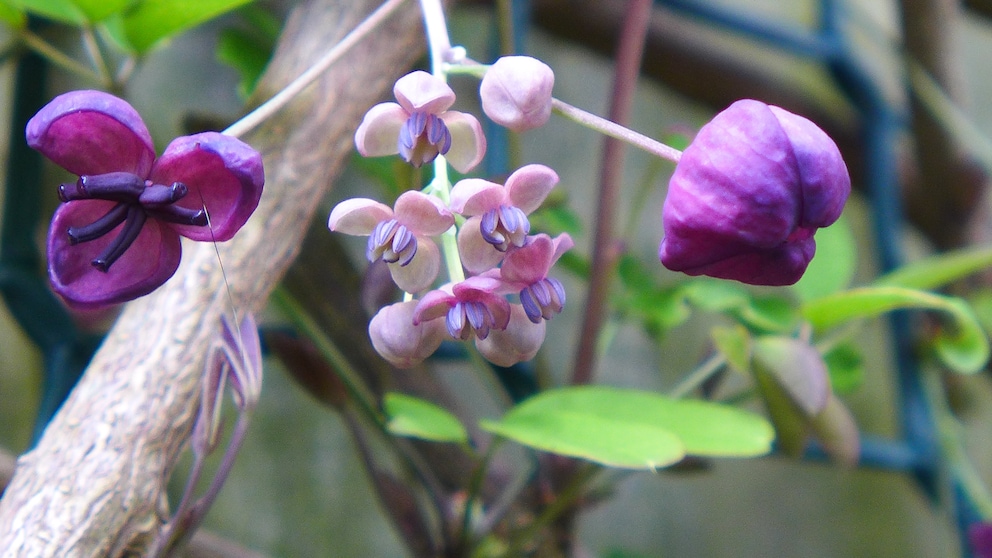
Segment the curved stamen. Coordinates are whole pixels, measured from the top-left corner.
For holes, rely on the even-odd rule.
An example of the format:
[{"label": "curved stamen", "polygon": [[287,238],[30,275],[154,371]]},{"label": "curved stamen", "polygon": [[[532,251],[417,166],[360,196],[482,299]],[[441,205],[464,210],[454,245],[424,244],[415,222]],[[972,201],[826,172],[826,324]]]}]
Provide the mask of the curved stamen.
[{"label": "curved stamen", "polygon": [[84,197],[75,199],[100,199],[112,201],[131,202],[137,201],[145,188],[145,180],[131,173],[123,172],[112,172],[103,174],[81,176],[77,182],[77,191],[81,193]]},{"label": "curved stamen", "polygon": [[525,213],[519,207],[507,205],[501,205],[498,207],[487,211],[481,216],[480,230],[484,239],[498,250],[504,252],[508,250],[511,244],[520,247],[526,243],[526,236],[530,230],[530,223]]},{"label": "curved stamen", "polygon": [[399,224],[392,239],[391,250],[396,254],[397,260],[400,266],[405,266],[411,262],[417,251],[417,240],[414,234],[405,226]]},{"label": "curved stamen", "polygon": [[523,289],[519,294],[521,303],[529,319],[534,323],[539,323],[541,319],[549,320],[562,311],[566,300],[564,286],[555,278],[547,277]]},{"label": "curved stamen", "polygon": [[124,226],[120,233],[107,247],[104,252],[90,263],[102,272],[107,272],[112,264],[120,258],[131,245],[140,233],[142,228],[146,221],[147,217],[144,211],[139,206],[131,205],[127,207],[127,214]]},{"label": "curved stamen", "polygon": [[146,206],[151,206],[171,204],[181,199],[187,195],[188,189],[186,185],[180,182],[175,182],[169,186],[157,184],[146,187],[141,193],[139,197],[139,203]]},{"label": "curved stamen", "polygon": [[128,204],[120,203],[112,208],[105,214],[94,222],[84,226],[76,227],[70,226],[67,231],[71,245],[89,241],[101,237],[110,232],[121,223],[124,222],[128,214]]},{"label": "curved stamen", "polygon": [[202,208],[198,209],[192,209],[174,205],[166,205],[158,207],[145,208],[146,213],[151,217],[167,222],[186,225],[205,226],[208,224],[208,218],[206,213]]},{"label": "curved stamen", "polygon": [[469,331],[465,326],[466,316],[463,302],[458,302],[450,308],[446,316],[446,327],[450,335],[454,338],[463,340],[467,340],[469,336]]},{"label": "curved stamen", "polygon": [[407,162],[418,168],[424,164],[433,161],[438,155],[447,153],[451,146],[451,134],[443,120],[436,115],[422,112],[414,112],[409,117],[400,130],[397,142],[398,152]]}]

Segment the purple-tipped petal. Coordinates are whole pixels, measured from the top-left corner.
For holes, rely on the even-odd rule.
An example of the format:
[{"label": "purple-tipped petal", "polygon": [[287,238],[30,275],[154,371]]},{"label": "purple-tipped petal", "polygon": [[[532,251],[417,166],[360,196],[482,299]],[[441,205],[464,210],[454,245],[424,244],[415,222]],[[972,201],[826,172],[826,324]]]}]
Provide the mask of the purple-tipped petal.
[{"label": "purple-tipped petal", "polygon": [[115,203],[98,200],[84,200],[61,205],[55,212],[48,235],[48,268],[53,290],[71,305],[80,308],[95,308],[123,302],[148,294],[169,279],[178,268],[181,252],[180,236],[169,227],[153,219],[147,220],[129,249],[105,272],[99,271],[90,262],[98,256],[116,239],[117,231],[88,242],[72,245],[66,232],[69,226],[82,226],[94,221],[109,210]]},{"label": "purple-tipped petal", "polygon": [[546,330],[546,322],[542,320],[535,324],[529,320],[523,308],[519,305],[513,304],[510,308],[510,315],[507,327],[502,330],[492,330],[486,339],[476,339],[476,347],[485,358],[494,364],[505,367],[532,359],[537,353],[544,341]]},{"label": "purple-tipped petal", "polygon": [[407,265],[401,265],[401,262],[389,263],[388,268],[393,279],[399,288],[408,293],[417,293],[428,289],[436,278],[440,269],[440,253],[438,247],[428,237],[418,237],[416,253]]},{"label": "purple-tipped petal", "polygon": [[355,134],[355,145],[360,154],[367,157],[375,157],[399,154],[397,139],[409,116],[408,112],[396,103],[389,102],[375,105],[365,115]]},{"label": "purple-tipped petal", "polygon": [[144,177],[148,175],[155,157],[154,146],[150,134],[138,113],[126,102],[112,95],[99,91],[84,90],[68,92],[55,98],[30,119],[26,128],[27,143],[66,170],[77,175],[90,175],[121,171]]},{"label": "purple-tipped petal", "polygon": [[430,236],[441,234],[454,225],[454,218],[452,214],[437,197],[428,195],[418,191],[407,191],[398,198],[394,206],[394,215],[397,220],[419,234]]},{"label": "purple-tipped petal", "polygon": [[207,132],[174,139],[155,164],[149,178],[156,184],[171,184],[179,181],[187,186],[189,193],[175,204],[194,210],[206,206],[210,220],[210,227],[176,224],[172,225],[179,234],[198,241],[225,241],[230,239],[247,221],[258,205],[264,184],[264,177],[261,154],[238,139],[215,132]]},{"label": "purple-tipped petal", "polygon": [[466,221],[460,229],[457,236],[458,251],[465,269],[472,273],[479,274],[495,267],[504,258],[504,253],[496,249],[493,245],[486,241],[480,229],[481,217],[475,216]]},{"label": "purple-tipped petal", "polygon": [[835,144],[810,121],[756,101],[745,100],[736,102],[705,125],[684,153],[673,174],[663,210],[665,236],[658,254],[666,268],[694,275],[702,274],[760,285],[785,285],[795,283],[804,272],[815,251],[812,235],[816,228],[828,225],[839,215],[850,189],[849,176]]},{"label": "purple-tipped petal", "polygon": [[407,301],[384,307],[371,319],[369,326],[369,334],[374,348],[384,358],[398,368],[408,368],[424,360],[438,348],[445,334],[443,321],[437,320],[414,324],[414,312],[418,305],[417,301]]},{"label": "purple-tipped petal", "polygon": [[331,231],[340,232],[351,235],[366,236],[370,234],[380,222],[392,219],[393,211],[389,206],[368,198],[352,198],[343,201],[336,205],[329,216],[328,226]]},{"label": "purple-tipped petal", "polygon": [[468,178],[459,181],[452,188],[450,195],[450,204],[451,210],[467,217],[481,215],[490,210],[497,209],[506,199],[506,190],[502,185],[478,178]]},{"label": "purple-tipped petal", "polygon": [[447,110],[455,102],[455,93],[443,80],[419,69],[402,77],[394,84],[394,95],[401,106],[409,113],[418,112],[424,112],[432,114],[439,114]]},{"label": "purple-tipped petal", "polygon": [[535,58],[524,56],[505,56],[496,61],[485,74],[480,85],[480,95],[483,111],[495,122],[514,131],[521,132],[541,126],[547,122],[550,116],[552,107],[552,91],[554,83],[554,74],[550,67]]},{"label": "purple-tipped petal", "polygon": [[448,111],[439,115],[444,122],[450,134],[451,140],[451,145],[445,156],[448,163],[459,172],[466,173],[473,169],[481,162],[485,155],[487,146],[487,142],[480,123],[475,117],[469,114],[455,111]]},{"label": "purple-tipped petal", "polygon": [[524,213],[529,214],[538,209],[552,189],[558,183],[559,178],[555,171],[544,165],[536,164],[530,164],[518,169],[509,176],[505,184],[507,199],[509,203],[521,209]]}]

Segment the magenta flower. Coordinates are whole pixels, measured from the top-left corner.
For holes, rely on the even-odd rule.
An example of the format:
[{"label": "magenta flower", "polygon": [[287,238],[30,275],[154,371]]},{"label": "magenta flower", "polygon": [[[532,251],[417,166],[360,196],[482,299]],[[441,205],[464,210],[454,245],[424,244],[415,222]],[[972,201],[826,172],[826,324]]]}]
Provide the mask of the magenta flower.
[{"label": "magenta flower", "polygon": [[404,291],[414,293],[427,289],[437,276],[440,268],[440,252],[430,237],[441,234],[454,224],[454,218],[450,211],[435,197],[416,191],[407,191],[398,198],[393,209],[377,201],[365,198],[348,199],[338,204],[331,212],[328,224],[330,230],[353,235],[369,236],[366,254],[369,261],[374,262],[380,259],[386,261],[394,281]]},{"label": "magenta flower", "polygon": [[541,164],[531,164],[520,168],[511,174],[504,185],[474,178],[464,179],[455,184],[451,191],[450,204],[452,211],[470,217],[459,231],[458,238],[459,251],[465,268],[474,273],[481,273],[497,265],[510,246],[522,247],[530,230],[528,215],[538,208],[558,181],[558,175],[551,169]]},{"label": "magenta flower", "polygon": [[523,247],[512,250],[507,253],[498,272],[505,289],[518,294],[524,311],[529,320],[536,324],[549,319],[561,312],[566,300],[564,286],[556,279],[548,276],[550,269],[564,253],[575,245],[569,234],[565,233],[552,240],[547,234],[541,234],[530,237]]},{"label": "magenta flower", "polygon": [[693,275],[705,275],[759,285],[787,285],[797,282],[815,253],[814,231],[832,224],[841,213],[850,190],[850,177],[835,143],[811,121],[781,109],[750,99],[736,102],[703,127],[682,156],[671,179],[663,210],[664,235],[658,255],[667,268]]},{"label": "magenta flower", "polygon": [[199,241],[224,241],[233,237],[258,205],[264,181],[261,155],[238,139],[211,132],[176,138],[157,161],[151,137],[138,113],[125,101],[100,91],[76,91],[57,96],[30,120],[25,131],[28,144],[71,173],[79,176],[77,182],[62,184],[58,192],[63,203],[55,212],[48,235],[48,267],[53,289],[71,305],[81,308],[93,308],[130,300],[151,292],[175,273],[181,257],[180,235]]},{"label": "magenta flower", "polygon": [[992,523],[986,522],[978,522],[969,526],[967,535],[971,552],[977,558],[992,558]]},{"label": "magenta flower", "polygon": [[398,368],[408,368],[421,362],[432,354],[439,346],[445,335],[445,325],[439,320],[431,320],[414,324],[414,314],[419,301],[405,301],[382,307],[369,323],[369,334],[374,348],[384,358]]},{"label": "magenta flower", "polygon": [[399,79],[394,86],[394,94],[398,103],[387,102],[375,105],[366,114],[355,135],[356,148],[364,156],[382,156],[399,154],[415,168],[432,161],[441,153],[458,172],[468,172],[482,160],[486,149],[486,141],[479,122],[475,117],[466,113],[448,110],[455,101],[455,94],[443,80],[423,71],[415,71]]},{"label": "magenta flower", "polygon": [[548,121],[552,108],[552,91],[554,83],[554,74],[550,67],[535,58],[524,56],[506,56],[498,59],[487,71],[480,84],[480,97],[483,110],[487,116],[495,122],[514,131],[521,132],[542,126]]},{"label": "magenta flower", "polygon": [[484,339],[494,330],[506,329],[510,316],[510,305],[504,297],[497,294],[500,282],[491,278],[478,276],[472,277],[453,285],[446,285],[441,288],[428,293],[418,302],[413,315],[413,324],[418,325],[444,316],[447,330],[451,337],[461,340],[475,339]]}]

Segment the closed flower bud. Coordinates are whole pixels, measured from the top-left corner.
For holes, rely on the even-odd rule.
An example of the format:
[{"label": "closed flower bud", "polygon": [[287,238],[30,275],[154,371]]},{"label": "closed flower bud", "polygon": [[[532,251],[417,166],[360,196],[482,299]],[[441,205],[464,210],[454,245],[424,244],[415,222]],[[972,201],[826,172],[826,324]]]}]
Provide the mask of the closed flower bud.
[{"label": "closed flower bud", "polygon": [[671,179],[663,210],[664,232],[659,254],[665,267],[692,275],[704,275],[758,285],[788,285],[797,282],[815,253],[814,231],[831,224],[839,217],[850,191],[850,177],[836,145],[821,129],[807,119],[754,100],[740,100],[730,106],[702,128],[682,156]]},{"label": "closed flower bud", "polygon": [[507,56],[499,59],[489,68],[480,85],[480,94],[483,110],[494,122],[517,132],[521,132],[542,126],[549,120],[552,106],[552,90],[554,83],[554,74],[550,67],[535,58],[524,56]]}]

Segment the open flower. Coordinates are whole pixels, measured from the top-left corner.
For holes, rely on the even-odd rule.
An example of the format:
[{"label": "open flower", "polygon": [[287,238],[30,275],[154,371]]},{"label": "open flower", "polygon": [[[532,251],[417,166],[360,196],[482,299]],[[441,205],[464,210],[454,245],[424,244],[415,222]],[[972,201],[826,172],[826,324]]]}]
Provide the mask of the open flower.
[{"label": "open flower", "polygon": [[451,337],[461,340],[476,339],[485,339],[491,331],[506,329],[510,315],[510,306],[507,300],[496,292],[500,286],[499,281],[488,277],[476,276],[452,285],[446,285],[441,288],[427,293],[419,302],[414,312],[414,325],[444,317],[447,330]]},{"label": "open flower", "polygon": [[797,282],[815,253],[814,231],[832,224],[841,213],[850,190],[850,177],[835,143],[811,121],[779,108],[752,100],[740,100],[729,107],[703,127],[683,154],[672,176],[663,210],[664,234],[659,253],[662,263],[671,270],[734,280],[757,285],[787,285]]},{"label": "open flower", "polygon": [[58,192],[63,203],[56,211],[49,230],[47,251],[50,277],[55,291],[74,307],[93,308],[130,300],[151,292],[175,273],[181,256],[180,235],[199,241],[230,240],[257,207],[264,181],[261,157],[253,148],[235,138],[212,132],[176,138],[157,161],[150,134],[137,112],[125,101],[100,91],[76,91],[57,96],[28,122],[26,134],[28,144],[71,173],[79,176],[77,182],[62,184]]},{"label": "open flower", "polygon": [[444,232],[454,224],[454,218],[450,211],[435,197],[416,191],[407,191],[399,197],[392,209],[377,201],[365,198],[348,199],[338,204],[331,212],[328,224],[330,230],[353,235],[369,236],[366,254],[369,261],[374,262],[381,259],[387,262],[393,280],[404,291],[414,293],[428,288],[437,276],[440,268],[440,252],[430,237]]},{"label": "open flower", "polygon": [[538,164],[531,164],[520,168],[511,174],[504,185],[476,178],[462,179],[451,189],[450,204],[452,211],[470,217],[459,231],[458,240],[459,251],[465,268],[474,273],[481,273],[497,265],[510,246],[522,247],[531,228],[527,216],[538,208],[558,181],[558,175],[549,167]]},{"label": "open flower", "polygon": [[542,126],[548,121],[552,108],[552,91],[554,83],[554,74],[551,68],[537,59],[527,56],[505,56],[498,59],[487,71],[480,84],[480,97],[483,110],[487,116],[495,122],[514,131],[521,132]]},{"label": "open flower", "polygon": [[448,110],[455,101],[455,94],[444,81],[424,71],[415,71],[399,79],[394,86],[394,94],[398,103],[388,102],[375,105],[366,114],[355,135],[356,148],[364,156],[382,156],[399,154],[415,168],[432,161],[440,154],[446,156],[447,161],[462,174],[472,169],[482,160],[486,149],[486,141],[478,120],[470,114]]},{"label": "open flower", "polygon": [[557,279],[548,276],[550,269],[564,253],[574,246],[574,242],[566,232],[553,239],[544,233],[530,237],[524,246],[508,252],[498,272],[505,289],[518,294],[524,311],[529,320],[536,324],[549,319],[562,311],[566,300],[564,287]]}]

